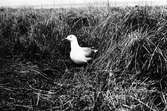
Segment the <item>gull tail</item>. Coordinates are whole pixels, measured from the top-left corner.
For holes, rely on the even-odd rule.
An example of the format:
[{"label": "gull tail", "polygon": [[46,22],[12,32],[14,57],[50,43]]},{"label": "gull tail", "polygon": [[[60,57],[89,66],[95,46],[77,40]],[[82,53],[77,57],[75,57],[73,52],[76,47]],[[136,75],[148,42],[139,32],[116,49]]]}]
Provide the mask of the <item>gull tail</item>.
[{"label": "gull tail", "polygon": [[94,53],[98,52],[98,50],[94,49],[93,50]]}]

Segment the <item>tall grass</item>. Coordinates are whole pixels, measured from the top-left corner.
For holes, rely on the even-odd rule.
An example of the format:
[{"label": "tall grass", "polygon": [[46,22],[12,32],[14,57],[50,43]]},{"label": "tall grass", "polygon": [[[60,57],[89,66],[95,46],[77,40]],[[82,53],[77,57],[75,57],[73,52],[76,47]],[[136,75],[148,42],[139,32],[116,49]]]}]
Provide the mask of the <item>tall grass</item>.
[{"label": "tall grass", "polygon": [[[115,111],[143,111],[147,110],[156,111],[165,111],[167,108],[167,93],[166,95],[167,88],[166,77],[167,69],[166,28],[167,18],[165,7],[131,7],[121,8],[113,7],[103,8],[90,7],[83,9],[10,9],[10,8],[1,10],[0,15],[0,65],[0,78],[0,108],[4,110],[72,110],[77,111],[81,110],[102,111],[106,111],[110,110]],[[80,46],[93,46],[99,50],[99,51],[94,60],[86,66],[80,67],[74,64],[69,58],[70,47],[68,42],[62,41],[68,34],[74,34],[78,37]]]}]

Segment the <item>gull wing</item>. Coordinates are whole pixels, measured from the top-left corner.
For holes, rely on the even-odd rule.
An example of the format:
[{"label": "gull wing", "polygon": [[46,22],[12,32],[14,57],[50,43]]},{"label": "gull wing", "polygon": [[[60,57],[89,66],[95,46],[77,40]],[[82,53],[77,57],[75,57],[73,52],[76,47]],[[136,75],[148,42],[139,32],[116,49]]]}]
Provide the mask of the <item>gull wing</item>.
[{"label": "gull wing", "polygon": [[89,56],[93,53],[96,53],[97,51],[97,50],[86,47],[82,47],[82,49],[84,53],[85,56]]}]

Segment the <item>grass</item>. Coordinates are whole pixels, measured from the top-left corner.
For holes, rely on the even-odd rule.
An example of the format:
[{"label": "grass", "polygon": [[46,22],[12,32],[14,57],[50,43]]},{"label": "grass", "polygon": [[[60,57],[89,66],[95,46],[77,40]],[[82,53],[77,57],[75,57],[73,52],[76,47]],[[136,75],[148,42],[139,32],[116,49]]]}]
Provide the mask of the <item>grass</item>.
[{"label": "grass", "polygon": [[[86,111],[167,111],[167,105],[167,51],[166,47],[167,41],[167,26],[167,16],[165,7],[124,7],[126,8],[113,7],[103,8],[90,7],[83,9],[18,9],[2,8],[0,14],[0,78],[0,110],[35,110],[39,111],[56,110]],[[61,40],[70,34],[74,34],[78,37],[80,46],[93,46],[99,50],[99,51],[94,60],[86,66],[79,67],[72,62],[69,57],[69,43]]]}]

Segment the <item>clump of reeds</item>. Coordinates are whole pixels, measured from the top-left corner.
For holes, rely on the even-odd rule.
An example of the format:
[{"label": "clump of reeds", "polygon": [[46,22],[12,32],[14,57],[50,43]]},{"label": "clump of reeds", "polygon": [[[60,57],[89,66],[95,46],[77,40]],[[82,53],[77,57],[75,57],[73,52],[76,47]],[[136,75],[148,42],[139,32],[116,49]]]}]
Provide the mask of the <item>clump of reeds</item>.
[{"label": "clump of reeds", "polygon": [[[154,88],[160,91],[165,91],[167,86],[166,82],[165,82],[167,78],[166,74],[167,70],[167,63],[166,58],[167,60],[165,45],[166,47],[166,32],[163,31],[166,30],[166,20],[163,18],[155,19],[161,16],[155,14],[150,10],[148,10],[144,7],[139,7],[138,9],[127,11],[127,15],[123,16],[120,22],[114,23],[110,18],[105,21],[102,30],[108,31],[105,33],[101,33],[104,37],[108,36],[109,41],[102,45],[104,49],[102,54],[97,58],[93,64],[95,69],[99,70],[99,75],[103,75],[104,72],[108,72],[108,74],[113,73],[116,80],[116,84],[117,82],[124,86],[129,86],[132,82],[135,79],[147,82],[152,81],[154,85],[149,85],[147,90]],[[154,102],[154,107],[145,106],[153,111],[158,103]],[[160,103],[163,104],[160,108],[165,109],[163,101],[165,99],[159,99]],[[110,30],[112,32],[107,34]],[[154,97],[155,101],[158,100]],[[159,96],[159,94],[156,95]]]}]

